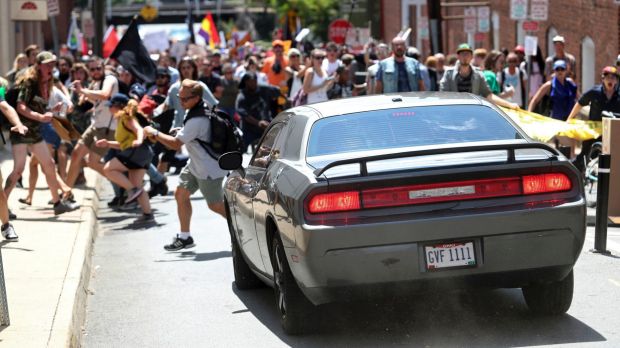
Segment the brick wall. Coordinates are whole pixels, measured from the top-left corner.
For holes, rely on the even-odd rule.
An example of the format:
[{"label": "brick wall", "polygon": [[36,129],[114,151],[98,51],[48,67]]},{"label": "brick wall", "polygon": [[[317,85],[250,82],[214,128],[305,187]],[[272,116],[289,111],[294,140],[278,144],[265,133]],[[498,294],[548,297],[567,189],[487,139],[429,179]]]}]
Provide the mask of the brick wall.
[{"label": "brick wall", "polygon": [[[594,41],[596,53],[596,72],[600,71],[604,66],[613,64],[620,51],[620,6],[615,4],[613,0],[573,0],[569,1],[555,0],[550,0],[548,21],[540,22],[540,28],[537,35],[543,54],[547,55],[547,33],[550,27],[554,27],[560,35],[564,36],[566,41],[566,51],[574,55],[577,59],[577,75],[581,77],[581,41],[588,36]],[[490,0],[491,11],[496,11],[500,17],[500,48],[513,49],[517,43],[517,26],[516,21],[510,19],[510,0]],[[400,30],[400,0],[382,0],[384,39],[389,41],[393,35]],[[467,36],[463,31],[463,21],[459,19],[443,21],[443,39],[444,51],[452,54],[458,44],[467,41]],[[442,8],[443,15],[463,15],[463,7]],[[488,33],[486,40],[476,45],[487,48],[492,48],[492,33]],[[442,2],[463,2],[460,0],[442,0]]]}]

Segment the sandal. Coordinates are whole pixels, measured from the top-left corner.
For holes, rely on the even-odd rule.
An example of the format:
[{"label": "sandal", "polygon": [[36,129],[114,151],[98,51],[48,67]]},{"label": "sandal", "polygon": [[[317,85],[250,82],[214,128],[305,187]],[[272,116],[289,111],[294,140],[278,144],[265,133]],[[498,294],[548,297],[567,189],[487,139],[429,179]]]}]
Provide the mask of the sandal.
[{"label": "sandal", "polygon": [[19,198],[18,201],[19,202],[26,205],[31,206],[32,204],[32,202],[27,200],[28,199],[23,198]]},{"label": "sandal", "polygon": [[62,195],[62,200],[68,201],[68,202],[72,203],[76,203],[76,201],[74,195],[70,190]]}]

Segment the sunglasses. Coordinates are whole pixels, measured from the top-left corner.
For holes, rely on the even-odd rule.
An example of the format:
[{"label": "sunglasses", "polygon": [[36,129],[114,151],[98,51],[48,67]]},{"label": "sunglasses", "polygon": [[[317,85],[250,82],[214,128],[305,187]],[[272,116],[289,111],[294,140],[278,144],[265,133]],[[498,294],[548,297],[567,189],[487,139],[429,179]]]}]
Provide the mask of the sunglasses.
[{"label": "sunglasses", "polygon": [[321,60],[325,58],[325,56],[314,56],[313,58],[317,60]]},{"label": "sunglasses", "polygon": [[294,55],[290,55],[289,58],[299,58],[300,56],[295,54]]},{"label": "sunglasses", "polygon": [[160,78],[168,78],[168,75],[158,75],[155,77],[159,79]]},{"label": "sunglasses", "polygon": [[89,71],[101,71],[104,69],[101,67],[97,67],[93,68],[89,68]]},{"label": "sunglasses", "polygon": [[563,68],[560,67],[553,70],[557,71],[564,71],[567,69]]},{"label": "sunglasses", "polygon": [[182,102],[186,102],[190,100],[195,97],[197,96],[194,95],[186,97],[182,97],[181,95],[177,94],[177,96],[180,100]]}]

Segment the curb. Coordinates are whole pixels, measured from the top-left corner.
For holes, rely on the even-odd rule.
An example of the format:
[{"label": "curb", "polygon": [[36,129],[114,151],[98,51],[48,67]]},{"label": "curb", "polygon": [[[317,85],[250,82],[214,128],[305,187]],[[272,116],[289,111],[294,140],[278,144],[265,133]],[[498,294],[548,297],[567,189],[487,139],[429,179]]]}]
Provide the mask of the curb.
[{"label": "curb", "polygon": [[68,266],[47,344],[48,347],[80,347],[83,327],[86,317],[86,307],[89,283],[92,267],[92,253],[97,230],[97,210],[99,203],[99,195],[102,177],[92,170],[91,174],[95,176],[95,187],[85,195],[82,204],[82,220],[72,248],[71,258]]}]

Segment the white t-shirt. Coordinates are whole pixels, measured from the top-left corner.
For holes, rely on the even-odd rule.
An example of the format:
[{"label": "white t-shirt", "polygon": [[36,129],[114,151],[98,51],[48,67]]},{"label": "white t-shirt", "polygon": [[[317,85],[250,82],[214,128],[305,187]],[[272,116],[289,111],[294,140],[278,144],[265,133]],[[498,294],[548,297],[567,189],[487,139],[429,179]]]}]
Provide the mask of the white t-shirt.
[{"label": "white t-shirt", "polygon": [[[504,68],[505,81],[503,82],[504,92],[509,85],[514,89],[514,93],[512,97],[506,100],[516,103],[520,105],[523,103],[522,94],[522,89],[521,82],[519,76],[519,68],[515,69],[515,74],[509,74],[509,68]],[[521,71],[523,81],[526,83],[527,79],[527,74],[523,71]],[[501,73],[500,76],[501,79]]]},{"label": "white t-shirt", "polygon": [[[110,128],[111,130],[115,130],[117,125],[117,120],[113,118],[108,106],[106,106],[106,100],[98,100],[93,103],[94,105],[92,120],[93,127],[98,128]],[[114,76],[108,75],[103,79],[103,86],[99,82],[94,89],[97,90],[103,90],[111,86],[111,95],[118,93],[118,81]]]},{"label": "white t-shirt", "polygon": [[61,114],[65,114],[62,116],[66,117],[66,113],[67,109],[73,105],[71,101],[68,96],[63,93],[62,91],[55,87],[54,86],[48,101],[48,109],[51,110],[59,103],[62,103],[63,105],[61,109]]},{"label": "white t-shirt", "polygon": [[341,60],[339,59],[333,62],[328,62],[330,61],[326,58],[322,61],[322,66],[323,70],[327,71],[328,76],[333,74],[336,72],[337,68],[343,64]]},{"label": "white t-shirt", "polygon": [[208,143],[211,137],[210,126],[210,120],[206,117],[193,117],[187,121],[184,127],[177,133],[176,138],[185,144],[189,157],[188,168],[191,174],[200,179],[205,180],[209,178],[214,179],[224,177],[228,172],[220,168],[217,160],[210,156],[202,146],[194,139],[200,139]]}]

